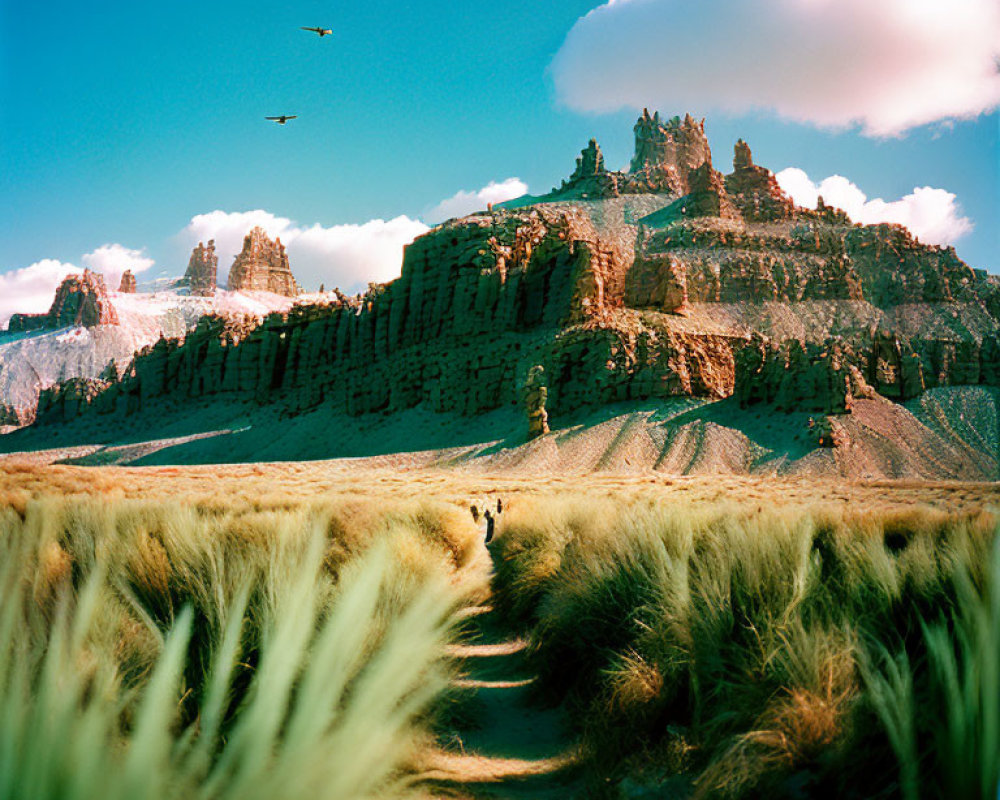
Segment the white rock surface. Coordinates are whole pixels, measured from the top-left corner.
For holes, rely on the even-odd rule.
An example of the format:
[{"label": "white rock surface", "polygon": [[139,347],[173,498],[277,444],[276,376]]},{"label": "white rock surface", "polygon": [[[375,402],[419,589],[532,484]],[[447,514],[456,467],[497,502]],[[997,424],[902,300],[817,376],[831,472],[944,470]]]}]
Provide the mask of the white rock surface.
[{"label": "white rock surface", "polygon": [[161,336],[180,337],[193,328],[201,316],[209,314],[264,316],[273,311],[287,311],[293,304],[293,298],[263,292],[241,293],[218,290],[214,297],[198,297],[175,291],[168,291],[128,294],[108,292],[121,324],[88,328],[67,328],[23,334],[9,334],[0,330],[0,403],[21,408],[34,408],[40,389],[71,377],[98,377],[113,359],[121,371],[126,368],[136,351],[157,341]]}]

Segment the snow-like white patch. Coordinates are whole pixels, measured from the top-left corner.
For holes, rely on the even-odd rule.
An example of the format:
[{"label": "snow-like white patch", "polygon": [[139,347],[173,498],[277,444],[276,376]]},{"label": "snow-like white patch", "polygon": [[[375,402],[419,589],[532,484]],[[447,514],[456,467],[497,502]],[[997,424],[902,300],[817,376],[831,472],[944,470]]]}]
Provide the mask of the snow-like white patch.
[{"label": "snow-like white patch", "polygon": [[175,291],[161,291],[131,294],[112,291],[108,293],[120,324],[85,328],[80,327],[20,334],[0,333],[0,403],[26,407],[35,405],[39,389],[73,377],[98,377],[112,360],[122,369],[130,362],[136,352],[164,337],[182,337],[195,326],[202,316],[213,313],[229,316],[241,315],[262,318],[273,311],[286,312],[299,300],[265,292],[232,292],[219,289],[213,297],[198,297]]},{"label": "snow-like white patch", "polygon": [[317,291],[315,292],[302,293],[295,298],[295,305],[327,304],[336,302],[338,298],[335,292],[331,291],[327,291],[321,292]]},{"label": "snow-like white patch", "polygon": [[84,327],[74,327],[63,333],[59,334],[55,337],[58,343],[80,345],[89,343],[91,339],[88,329]]},{"label": "snow-like white patch", "polygon": [[193,296],[175,291],[140,293],[133,294],[113,292],[108,294],[118,314],[120,324],[151,343],[161,336],[179,337],[196,324],[199,318],[207,314],[218,314],[226,316],[250,315],[261,318],[274,311],[287,311],[292,307],[294,299],[267,292],[231,292],[219,289],[212,297]]}]

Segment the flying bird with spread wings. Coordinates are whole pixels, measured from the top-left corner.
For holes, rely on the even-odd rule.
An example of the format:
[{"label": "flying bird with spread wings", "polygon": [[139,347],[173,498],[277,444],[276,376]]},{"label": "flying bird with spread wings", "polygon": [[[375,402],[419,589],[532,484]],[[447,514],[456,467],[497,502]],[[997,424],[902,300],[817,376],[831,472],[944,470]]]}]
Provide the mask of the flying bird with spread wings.
[{"label": "flying bird with spread wings", "polygon": [[281,115],[279,116],[266,116],[265,119],[273,121],[281,125],[286,124],[288,120],[296,119],[298,115]]},{"label": "flying bird with spread wings", "polygon": [[327,35],[332,35],[333,33],[332,29],[326,29],[319,27],[300,27],[301,31],[302,30],[313,32],[317,34],[321,38]]}]

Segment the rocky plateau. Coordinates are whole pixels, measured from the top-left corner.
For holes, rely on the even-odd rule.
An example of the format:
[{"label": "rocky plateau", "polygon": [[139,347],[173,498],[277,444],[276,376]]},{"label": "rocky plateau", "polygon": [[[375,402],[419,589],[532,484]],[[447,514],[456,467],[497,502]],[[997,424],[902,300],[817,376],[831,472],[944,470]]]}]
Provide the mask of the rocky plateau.
[{"label": "rocky plateau", "polygon": [[[963,262],[952,248],[924,245],[899,225],[854,225],[844,212],[819,202],[816,209],[797,208],[742,140],[735,142],[731,172],[716,170],[702,121],[643,113],[635,125],[635,152],[627,171],[608,171],[598,144],[591,139],[568,179],[547,195],[523,197],[438,226],[406,247],[400,278],[354,297],[328,292],[320,302],[291,302],[260,319],[208,312],[181,335],[164,334],[103,375],[78,376],[41,390],[35,425],[0,439],[3,449],[34,446],[58,428],[64,440],[103,430],[106,441],[132,424],[218,404],[265,410],[273,437],[282,437],[282,421],[330,413],[344,420],[413,413],[451,415],[468,423],[507,408],[521,421],[502,440],[534,452],[566,441],[565,424],[604,406],[695,403],[680,428],[677,415],[631,417],[629,437],[645,430],[634,463],[666,471],[807,471],[857,477],[997,478],[996,390],[1000,383],[1000,283]],[[228,287],[291,298],[299,294],[283,246],[255,228],[230,270]],[[52,307],[44,323],[113,325],[100,288],[83,282]],[[185,280],[192,295],[215,293],[216,256],[211,242],[194,250]],[[693,448],[743,455],[707,460],[680,456]],[[13,330],[28,331],[43,323],[22,316]],[[762,425],[786,428],[787,436],[761,435]],[[333,440],[326,455],[341,454]]]}]

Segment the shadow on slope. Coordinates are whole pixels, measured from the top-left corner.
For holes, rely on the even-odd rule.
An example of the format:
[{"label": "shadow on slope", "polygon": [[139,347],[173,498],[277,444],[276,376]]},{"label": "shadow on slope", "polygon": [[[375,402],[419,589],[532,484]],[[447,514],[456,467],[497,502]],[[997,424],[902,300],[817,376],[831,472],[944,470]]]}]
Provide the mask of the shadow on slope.
[{"label": "shadow on slope", "polygon": [[297,416],[285,416],[277,408],[222,403],[153,408],[125,420],[97,417],[62,426],[31,428],[0,437],[0,452],[45,451],[42,461],[92,465],[179,465],[358,458],[375,467],[436,467],[526,475],[611,473],[716,474],[765,474],[866,479],[995,480],[1000,472],[997,390],[978,387],[939,388],[904,406],[881,399],[856,401],[852,414],[835,417],[838,447],[816,447],[809,432],[809,417],[820,420],[821,414],[779,412],[764,404],[742,409],[734,399],[713,402],[704,399],[674,398],[656,402],[614,404],[554,418],[552,433],[527,442],[523,414],[513,405],[474,418],[435,413],[420,407],[393,414],[371,414],[355,417],[323,407]]}]

